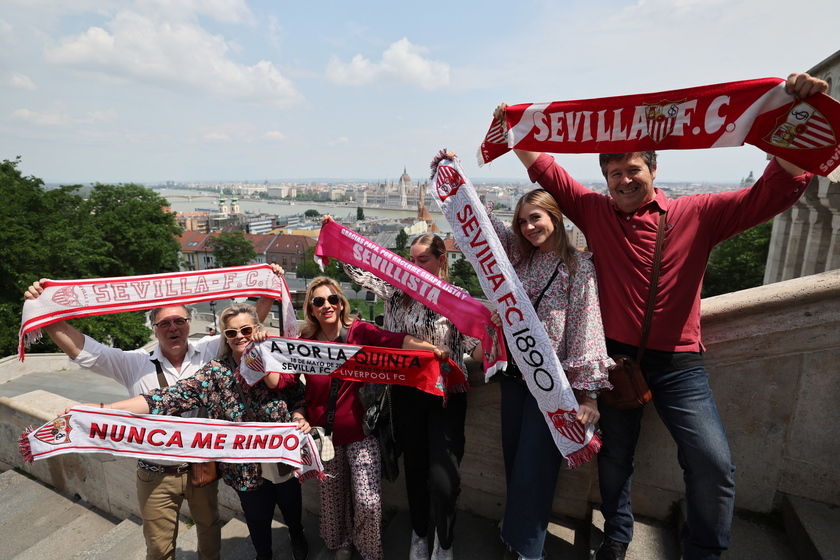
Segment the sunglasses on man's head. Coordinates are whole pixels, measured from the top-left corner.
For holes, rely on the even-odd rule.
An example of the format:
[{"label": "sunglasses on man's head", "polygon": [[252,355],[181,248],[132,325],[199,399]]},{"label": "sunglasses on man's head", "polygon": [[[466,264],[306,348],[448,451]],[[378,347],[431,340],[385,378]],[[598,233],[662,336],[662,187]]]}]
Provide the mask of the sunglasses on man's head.
[{"label": "sunglasses on man's head", "polygon": [[239,328],[229,328],[224,330],[223,333],[226,338],[231,339],[235,338],[239,332],[245,337],[251,336],[254,329],[254,327],[250,325],[246,325]]},{"label": "sunglasses on man's head", "polygon": [[174,320],[174,321],[165,320],[154,324],[155,327],[163,329],[168,329],[173,323],[177,326],[180,327],[186,324],[190,319],[181,317]]},{"label": "sunglasses on man's head", "polygon": [[321,307],[327,302],[334,306],[339,304],[340,300],[339,296],[335,294],[330,294],[326,299],[320,296],[312,298],[312,305],[317,308]]}]

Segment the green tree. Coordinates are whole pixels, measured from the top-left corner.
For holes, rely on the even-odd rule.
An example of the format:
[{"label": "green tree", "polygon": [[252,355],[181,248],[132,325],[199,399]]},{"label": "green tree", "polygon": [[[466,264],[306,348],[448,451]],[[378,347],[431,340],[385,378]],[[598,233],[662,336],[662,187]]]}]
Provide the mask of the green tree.
[{"label": "green tree", "polygon": [[312,218],[320,216],[320,212],[314,209],[308,209],[304,212],[304,216],[307,218]]},{"label": "green tree", "polygon": [[[0,207],[0,305],[0,357],[15,353],[23,303],[22,294],[31,283],[41,278],[72,279],[160,273],[177,270],[178,243],[175,238],[180,232],[173,215],[164,211],[168,203],[150,190],[134,185],[97,185],[91,189],[88,201],[80,195],[81,186],[65,186],[46,191],[40,178],[23,176],[18,168],[20,160],[0,162],[0,189],[5,201]],[[73,320],[74,325],[98,339],[127,349],[140,347],[148,341],[150,332],[145,326],[142,312],[109,315]],[[44,337],[44,343],[33,346],[28,352],[54,352],[58,349]],[[121,219],[126,226],[121,229],[116,226]]]},{"label": "green tree", "polygon": [[484,295],[473,268],[467,259],[462,258],[455,261],[451,267],[449,273],[450,279],[450,283],[459,287],[465,290],[471,295],[475,297],[483,297]]},{"label": "green tree", "polygon": [[365,219],[365,215],[364,210],[362,207],[357,207],[357,215],[356,217],[358,221],[362,221]]},{"label": "green tree", "polygon": [[220,267],[241,266],[249,263],[257,257],[257,253],[255,252],[253,242],[247,239],[242,231],[236,231],[232,232],[222,232],[216,237],[211,237],[206,244],[209,247],[213,248],[213,253],[216,264]]},{"label": "green tree", "polygon": [[772,230],[772,220],[763,224],[758,225],[719,244],[711,253],[705,275],[701,294],[704,298],[745,289],[762,285]]},{"label": "green tree", "polygon": [[397,252],[404,250],[406,246],[408,239],[408,234],[402,228],[397,235],[395,240]]}]

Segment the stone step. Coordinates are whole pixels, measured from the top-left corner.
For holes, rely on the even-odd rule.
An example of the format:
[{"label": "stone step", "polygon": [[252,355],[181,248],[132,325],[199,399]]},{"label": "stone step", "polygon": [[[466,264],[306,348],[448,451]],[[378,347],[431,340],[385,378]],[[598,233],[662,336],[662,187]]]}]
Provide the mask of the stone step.
[{"label": "stone step", "polygon": [[783,506],[783,518],[786,531],[795,551],[797,560],[840,560],[840,508],[834,507],[827,504],[803,498],[785,495]]},{"label": "stone step", "polygon": [[10,469],[0,476],[3,481],[0,497],[0,534],[4,535],[4,543],[0,550],[0,560],[66,560],[82,550],[116,525],[118,520],[78,500],[51,489]]},{"label": "stone step", "polygon": [[85,549],[73,556],[70,560],[108,560],[117,558],[124,559],[140,556],[141,559],[145,559],[145,542],[142,531],[142,526],[139,519],[132,517],[121,522],[107,533],[88,545]]},{"label": "stone step", "polygon": [[[634,524],[634,536],[627,550],[626,560],[679,560],[681,555],[678,541],[672,530],[664,522],[646,518],[642,516],[636,516]],[[589,557],[592,556],[603,540],[604,517],[599,508],[593,506],[592,513],[592,522],[590,528]]]}]

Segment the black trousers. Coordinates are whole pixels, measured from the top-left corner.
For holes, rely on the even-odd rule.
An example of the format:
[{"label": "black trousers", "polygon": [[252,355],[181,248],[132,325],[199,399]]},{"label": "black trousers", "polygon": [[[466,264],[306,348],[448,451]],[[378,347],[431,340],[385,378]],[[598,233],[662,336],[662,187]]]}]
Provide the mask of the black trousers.
[{"label": "black trousers", "polygon": [[253,546],[258,556],[270,556],[272,552],[271,522],[275,511],[275,506],[279,506],[285,523],[291,532],[303,530],[302,519],[302,505],[301,484],[297,478],[293,477],[287,481],[276,485],[267,481],[256,489],[245,492],[237,491],[246,520]]},{"label": "black trousers", "polygon": [[413,530],[419,536],[427,536],[430,517],[433,508],[433,520],[441,548],[448,549],[452,547],[457,503],[460,492],[460,462],[464,455],[465,439],[464,430],[467,404],[466,393],[449,394],[447,407],[443,407],[443,398],[404,386],[393,386],[393,409],[395,414],[397,435],[403,447],[404,458],[403,462],[410,516]]}]

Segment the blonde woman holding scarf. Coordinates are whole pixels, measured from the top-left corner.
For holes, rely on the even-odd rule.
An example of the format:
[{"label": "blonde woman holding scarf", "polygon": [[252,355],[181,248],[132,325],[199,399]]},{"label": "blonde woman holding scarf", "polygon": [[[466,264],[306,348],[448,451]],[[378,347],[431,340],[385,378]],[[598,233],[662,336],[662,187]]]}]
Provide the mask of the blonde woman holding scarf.
[{"label": "blonde woman holding scarf", "polygon": [[[311,429],[304,417],[304,389],[292,376],[270,373],[253,386],[249,386],[238,374],[238,367],[244,350],[251,341],[263,341],[267,333],[261,331],[256,309],[248,304],[235,304],[222,311],[219,321],[225,341],[221,356],[210,361],[193,376],[178,381],[166,389],[156,389],[124,401],[115,403],[109,407],[141,414],[160,414],[171,415],[201,407],[205,407],[209,418],[233,421],[296,422],[301,431],[308,433]],[[256,553],[256,560],[268,560],[273,559],[271,525],[275,509],[278,505],[289,530],[293,560],[306,560],[309,548],[302,525],[302,507],[301,484],[296,477],[276,484],[264,478],[260,463],[230,463],[218,462],[221,479],[234,489],[239,497]]]},{"label": "blonde woman holding scarf", "polygon": [[[577,419],[584,424],[595,424],[599,418],[597,395],[601,390],[612,388],[608,380],[608,369],[613,363],[606,353],[594,267],[590,253],[577,251],[568,240],[559,208],[551,195],[540,188],[521,197],[515,208],[513,224],[509,229],[493,214],[489,214],[495,230],[547,333],[580,404]],[[556,484],[562,459],[535,398],[531,394],[518,368],[511,360],[501,382],[502,442],[507,484],[507,497],[501,529],[502,540],[523,560],[538,560],[545,557],[544,544]]]},{"label": "blonde woman holding scarf", "polygon": [[[464,430],[467,406],[466,385],[451,387],[445,398],[428,394],[410,387],[396,386],[392,388],[393,409],[395,414],[397,435],[403,446],[404,453],[403,464],[412,529],[409,560],[426,560],[430,559],[428,532],[430,516],[435,530],[432,558],[452,560],[456,511],[460,488],[460,463],[464,453],[465,439]],[[451,359],[466,373],[463,354],[481,351],[478,340],[463,335],[450,321],[371,273],[345,265],[345,270],[354,282],[377,294],[385,302],[384,329],[395,332],[405,332],[438,346],[447,346],[451,351]],[[448,281],[448,261],[443,240],[435,234],[425,234],[415,239],[410,248],[410,261],[433,275]],[[322,223],[332,222],[332,217],[324,216]]]}]

